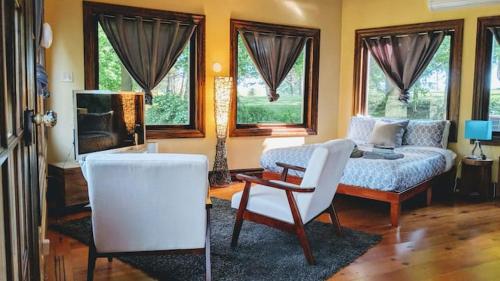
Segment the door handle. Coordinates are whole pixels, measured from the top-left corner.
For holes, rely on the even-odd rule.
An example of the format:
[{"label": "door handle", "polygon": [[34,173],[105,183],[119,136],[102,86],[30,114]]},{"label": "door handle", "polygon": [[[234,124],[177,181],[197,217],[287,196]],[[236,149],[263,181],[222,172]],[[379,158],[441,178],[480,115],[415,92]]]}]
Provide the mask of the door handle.
[{"label": "door handle", "polygon": [[36,124],[37,125],[44,125],[47,127],[54,127],[57,123],[57,113],[53,111],[49,110],[44,114],[38,114],[32,115],[32,122]]},{"label": "door handle", "polygon": [[57,123],[57,113],[53,111],[48,111],[44,114],[35,114],[33,110],[24,110],[24,140],[26,146],[30,146],[33,141],[33,124],[40,125],[44,125],[47,127],[54,127]]}]

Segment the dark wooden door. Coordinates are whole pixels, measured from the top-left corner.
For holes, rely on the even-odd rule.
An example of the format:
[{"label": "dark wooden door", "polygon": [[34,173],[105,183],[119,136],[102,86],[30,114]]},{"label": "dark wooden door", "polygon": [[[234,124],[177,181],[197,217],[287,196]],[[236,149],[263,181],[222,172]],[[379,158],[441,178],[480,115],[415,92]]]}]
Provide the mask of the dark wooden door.
[{"label": "dark wooden door", "polygon": [[0,49],[0,206],[0,263],[0,280],[40,280],[43,273],[40,261],[41,204],[45,178],[44,148],[46,143],[44,132],[45,128],[39,129],[33,125],[31,116],[43,110],[43,99],[36,97],[35,66],[39,57],[36,51],[34,22],[35,8],[35,1],[41,0],[0,0],[0,14],[1,20],[0,36],[1,40]]}]

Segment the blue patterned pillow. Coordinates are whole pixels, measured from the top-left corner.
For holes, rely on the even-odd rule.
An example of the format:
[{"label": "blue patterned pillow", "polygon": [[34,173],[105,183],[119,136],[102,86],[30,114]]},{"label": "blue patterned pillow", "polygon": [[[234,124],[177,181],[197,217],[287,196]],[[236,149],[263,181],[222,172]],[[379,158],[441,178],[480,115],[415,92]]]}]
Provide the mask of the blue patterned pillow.
[{"label": "blue patterned pillow", "polygon": [[360,116],[352,116],[347,138],[352,140],[358,143],[364,143],[368,142],[370,136],[376,121],[376,119],[370,117]]},{"label": "blue patterned pillow", "polygon": [[438,147],[442,147],[442,142],[444,130],[446,126],[446,121],[433,121],[415,120],[411,120],[406,128],[406,132],[403,137],[403,144],[406,145],[425,146]]}]

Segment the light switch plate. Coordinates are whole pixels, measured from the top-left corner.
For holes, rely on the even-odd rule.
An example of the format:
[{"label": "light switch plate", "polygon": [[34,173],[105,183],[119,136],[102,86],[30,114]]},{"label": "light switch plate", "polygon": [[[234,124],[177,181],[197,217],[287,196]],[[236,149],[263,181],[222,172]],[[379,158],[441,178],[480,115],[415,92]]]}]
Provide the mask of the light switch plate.
[{"label": "light switch plate", "polygon": [[64,82],[73,82],[73,73],[71,72],[63,72],[62,75],[62,77],[61,81]]}]

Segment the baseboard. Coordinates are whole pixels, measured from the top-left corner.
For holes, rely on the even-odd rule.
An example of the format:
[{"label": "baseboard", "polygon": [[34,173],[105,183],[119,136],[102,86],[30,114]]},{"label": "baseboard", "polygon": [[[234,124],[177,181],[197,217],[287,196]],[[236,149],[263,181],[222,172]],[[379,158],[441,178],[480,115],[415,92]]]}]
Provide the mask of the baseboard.
[{"label": "baseboard", "polygon": [[262,172],[263,174],[264,169],[260,168],[251,168],[249,169],[236,169],[230,170],[231,178],[233,181],[237,181],[236,176],[238,174],[245,174],[258,177],[262,177]]},{"label": "baseboard", "polygon": [[[248,168],[246,169],[233,169],[229,171],[231,176],[231,180],[234,181],[239,181],[236,179],[236,175],[239,174],[245,174],[258,177],[262,177],[262,172],[263,174],[264,169],[260,168]],[[213,172],[211,171],[210,170],[209,175]]]}]

